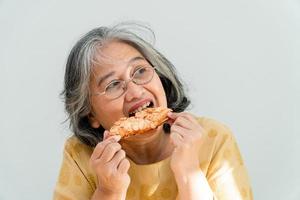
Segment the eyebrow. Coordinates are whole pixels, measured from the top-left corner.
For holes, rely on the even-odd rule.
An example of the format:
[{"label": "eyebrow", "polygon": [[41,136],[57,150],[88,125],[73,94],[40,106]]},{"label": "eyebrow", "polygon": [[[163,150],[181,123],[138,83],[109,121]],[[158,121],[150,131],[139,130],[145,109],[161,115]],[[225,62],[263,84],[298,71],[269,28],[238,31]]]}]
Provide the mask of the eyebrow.
[{"label": "eyebrow", "polygon": [[[115,73],[115,71],[112,71],[108,73],[103,76],[101,76],[101,77],[97,79],[96,83],[98,86],[105,80],[111,76],[113,76]],[[135,57],[129,60],[127,66],[127,67],[132,63],[139,60],[145,60],[146,62],[146,59],[140,56],[136,56],[138,57]]]}]

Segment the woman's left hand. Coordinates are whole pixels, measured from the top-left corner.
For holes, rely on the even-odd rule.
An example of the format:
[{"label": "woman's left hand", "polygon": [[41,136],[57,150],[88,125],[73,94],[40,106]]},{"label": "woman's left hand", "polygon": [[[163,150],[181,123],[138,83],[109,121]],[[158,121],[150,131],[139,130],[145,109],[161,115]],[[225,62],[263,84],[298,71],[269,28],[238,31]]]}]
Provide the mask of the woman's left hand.
[{"label": "woman's left hand", "polygon": [[178,188],[178,198],[176,199],[184,200],[213,199],[213,193],[210,188],[208,182],[199,165],[199,152],[202,144],[202,136],[205,131],[197,121],[194,116],[185,112],[180,113],[168,113],[171,123],[171,133],[170,138],[175,147],[172,154],[170,163]]},{"label": "woman's left hand", "polygon": [[171,111],[168,115],[169,119],[169,122],[171,122],[170,135],[171,140],[175,147],[173,153],[171,157],[171,169],[173,170],[175,177],[176,175],[180,176],[183,175],[187,176],[189,174],[200,170],[199,163],[199,154],[201,143],[202,134],[205,130],[202,128],[193,115],[185,112],[177,113],[171,113]]}]

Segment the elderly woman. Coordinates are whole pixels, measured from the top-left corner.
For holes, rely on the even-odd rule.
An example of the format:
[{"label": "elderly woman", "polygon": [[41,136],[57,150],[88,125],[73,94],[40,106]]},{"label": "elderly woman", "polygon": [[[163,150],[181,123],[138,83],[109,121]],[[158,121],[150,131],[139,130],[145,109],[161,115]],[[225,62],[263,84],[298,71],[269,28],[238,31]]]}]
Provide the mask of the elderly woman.
[{"label": "elderly woman", "polygon": [[[227,127],[214,120],[202,117],[196,117],[187,112],[183,112],[190,104],[172,64],[150,44],[133,32],[126,26],[119,25],[112,27],[101,27],[90,31],[79,40],[72,49],[67,62],[65,74],[64,96],[66,109],[70,120],[70,126],[74,134],[66,141],[61,169],[54,194],[54,200],[89,200],[124,199],[128,200],[159,199],[180,199],[184,200],[195,199],[222,199],[227,200],[252,199],[252,194],[246,170],[233,135]],[[116,121],[123,117],[129,117],[130,113],[148,107],[170,107],[173,112],[168,113],[169,122],[143,134],[122,138],[118,135],[112,136],[108,132]]]}]

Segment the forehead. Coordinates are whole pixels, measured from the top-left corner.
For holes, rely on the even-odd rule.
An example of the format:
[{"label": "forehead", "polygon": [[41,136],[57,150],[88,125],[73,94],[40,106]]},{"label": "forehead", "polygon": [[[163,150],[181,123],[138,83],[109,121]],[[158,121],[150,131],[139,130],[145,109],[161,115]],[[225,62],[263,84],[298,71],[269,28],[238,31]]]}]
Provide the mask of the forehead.
[{"label": "forehead", "polygon": [[94,66],[97,68],[101,68],[98,70],[104,70],[109,69],[116,68],[120,66],[126,65],[132,58],[137,57],[143,57],[141,53],[136,49],[132,46],[124,42],[118,41],[112,41],[105,45],[100,48],[97,52],[95,56],[95,61]]}]

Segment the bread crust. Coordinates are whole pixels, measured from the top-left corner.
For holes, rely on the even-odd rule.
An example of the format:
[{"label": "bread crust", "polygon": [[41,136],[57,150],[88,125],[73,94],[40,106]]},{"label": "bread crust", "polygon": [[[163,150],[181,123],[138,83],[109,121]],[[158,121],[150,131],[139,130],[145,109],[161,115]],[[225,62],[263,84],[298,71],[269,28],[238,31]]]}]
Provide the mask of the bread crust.
[{"label": "bread crust", "polygon": [[136,113],[135,116],[130,117],[126,118],[126,117],[121,118],[117,121],[113,125],[110,130],[110,135],[119,135],[123,138],[133,135],[146,133],[148,131],[155,129],[166,121],[168,120],[168,118],[167,113],[168,113],[173,110],[168,108],[160,107],[156,107],[154,108],[147,108],[141,111]]}]

